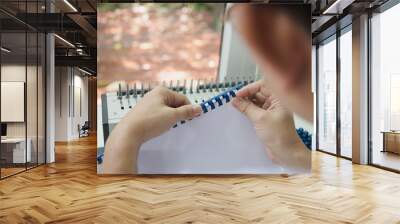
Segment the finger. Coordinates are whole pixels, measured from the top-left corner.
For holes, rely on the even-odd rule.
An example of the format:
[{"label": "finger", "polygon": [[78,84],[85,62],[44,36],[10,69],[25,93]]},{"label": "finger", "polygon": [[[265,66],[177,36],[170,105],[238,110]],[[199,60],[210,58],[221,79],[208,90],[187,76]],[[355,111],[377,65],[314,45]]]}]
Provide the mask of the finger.
[{"label": "finger", "polygon": [[271,102],[269,101],[265,101],[265,102],[262,106],[262,108],[266,110],[271,106]]},{"label": "finger", "polygon": [[164,98],[164,102],[167,106],[176,108],[184,105],[188,105],[191,104],[188,98],[184,95],[165,88],[165,89],[163,92]]},{"label": "finger", "polygon": [[268,84],[265,79],[263,80],[262,81],[261,87],[260,89],[260,93],[261,93],[266,97],[271,96],[272,93],[269,87],[268,88]]},{"label": "finger", "polygon": [[171,105],[171,106],[175,107],[179,107],[185,105],[190,105],[191,103],[187,97],[185,95],[174,92],[173,93],[173,101]]},{"label": "finger", "polygon": [[262,107],[265,102],[267,98],[260,92],[256,93],[252,98],[252,100],[257,106]]},{"label": "finger", "polygon": [[247,97],[251,97],[252,96],[258,92],[259,92],[262,86],[262,84],[261,80],[256,82],[255,82],[248,85],[238,91],[236,95],[243,98]]},{"label": "finger", "polygon": [[198,105],[185,105],[183,106],[182,106],[175,108],[174,109],[177,121],[182,120],[186,120],[191,119],[201,114],[201,107]]},{"label": "finger", "polygon": [[243,99],[239,97],[237,97],[232,100],[232,102],[233,106],[249,118],[250,120],[255,121],[265,112],[264,110],[257,106],[255,104],[248,100]]},{"label": "finger", "polygon": [[270,109],[275,109],[280,107],[281,105],[280,106],[280,101],[276,98],[272,98],[270,102]]},{"label": "finger", "polygon": [[263,105],[262,106],[263,109],[272,109],[274,105],[277,105],[275,104],[279,103],[279,101],[275,96],[271,94],[272,95],[269,95],[267,96],[265,101]]}]

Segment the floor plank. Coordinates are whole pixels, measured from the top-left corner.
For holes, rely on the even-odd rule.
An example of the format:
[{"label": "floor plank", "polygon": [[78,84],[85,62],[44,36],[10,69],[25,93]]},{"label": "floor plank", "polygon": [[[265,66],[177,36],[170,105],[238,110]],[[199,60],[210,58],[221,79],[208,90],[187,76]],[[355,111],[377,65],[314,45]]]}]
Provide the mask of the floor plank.
[{"label": "floor plank", "polygon": [[58,143],[56,147],[56,163],[37,168],[0,181],[0,223],[180,223],[400,223],[400,175],[369,166],[354,165],[349,161],[318,152],[313,152],[313,169],[311,174],[286,177],[274,176],[229,175],[223,176],[96,176],[96,140],[94,136],[66,144]]},{"label": "floor plank", "polygon": [[379,165],[386,167],[388,167],[396,170],[400,170],[400,154],[398,154],[390,152],[382,152],[378,150],[375,150],[373,156],[373,163]]}]

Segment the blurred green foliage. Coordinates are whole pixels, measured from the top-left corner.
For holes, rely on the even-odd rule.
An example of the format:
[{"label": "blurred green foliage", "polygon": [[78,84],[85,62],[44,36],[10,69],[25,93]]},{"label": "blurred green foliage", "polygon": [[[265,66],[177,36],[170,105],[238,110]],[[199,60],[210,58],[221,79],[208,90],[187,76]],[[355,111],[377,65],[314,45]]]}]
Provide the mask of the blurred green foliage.
[{"label": "blurred green foliage", "polygon": [[98,8],[99,11],[113,11],[117,9],[130,7],[130,3],[99,3],[97,8]]}]

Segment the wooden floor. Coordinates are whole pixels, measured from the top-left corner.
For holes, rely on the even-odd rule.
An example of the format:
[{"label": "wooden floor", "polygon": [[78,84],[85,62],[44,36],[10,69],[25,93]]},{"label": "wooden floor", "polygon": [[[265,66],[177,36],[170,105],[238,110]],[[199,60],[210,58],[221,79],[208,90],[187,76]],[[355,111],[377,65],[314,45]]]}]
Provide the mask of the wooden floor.
[{"label": "wooden floor", "polygon": [[250,176],[246,175],[234,176],[148,176],[135,177],[129,176],[100,177],[96,175],[96,139],[92,137],[68,144],[58,144],[56,152],[57,163],[40,167],[0,181],[0,223],[185,223],[394,223],[400,223],[400,175],[368,166],[353,165],[348,161],[317,152],[313,153],[313,174],[288,177],[274,176]]},{"label": "wooden floor", "polygon": [[28,162],[26,169],[24,164],[20,165],[18,166],[20,167],[13,167],[1,168],[1,178],[5,178],[9,176],[14,175],[18,173],[26,171],[28,169],[32,169],[36,167],[38,165],[36,164],[29,164]]},{"label": "wooden floor", "polygon": [[389,152],[382,152],[378,150],[375,150],[373,156],[373,160],[374,164],[375,164],[391,168],[396,170],[400,170],[400,154],[397,154]]},{"label": "wooden floor", "polygon": [[2,178],[5,177],[21,172],[25,171],[26,170],[25,167],[21,168],[17,167],[19,168],[1,168],[1,176]]}]

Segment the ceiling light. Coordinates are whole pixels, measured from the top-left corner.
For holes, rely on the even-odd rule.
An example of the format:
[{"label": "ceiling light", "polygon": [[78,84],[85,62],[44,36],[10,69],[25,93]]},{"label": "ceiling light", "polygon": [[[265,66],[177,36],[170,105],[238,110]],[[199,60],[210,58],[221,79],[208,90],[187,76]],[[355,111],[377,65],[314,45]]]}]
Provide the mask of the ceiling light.
[{"label": "ceiling light", "polygon": [[78,67],[78,71],[79,70],[84,73],[90,76],[93,75],[93,74],[89,72]]},{"label": "ceiling light", "polygon": [[2,47],[1,46],[1,51],[3,51],[7,53],[10,53],[12,51],[6,48]]},{"label": "ceiling light", "polygon": [[75,45],[74,45],[70,42],[60,36],[56,34],[53,35],[68,45],[73,48],[75,48]]},{"label": "ceiling light", "polygon": [[78,12],[78,10],[67,0],[63,0],[65,4],[67,4],[74,12]]},{"label": "ceiling light", "polygon": [[324,10],[323,14],[339,14],[343,13],[343,10],[348,6],[354,2],[356,0],[337,0],[332,4],[328,7],[328,8]]},{"label": "ceiling light", "polygon": [[77,48],[76,51],[78,55],[83,55],[84,54],[83,49],[79,48]]}]

